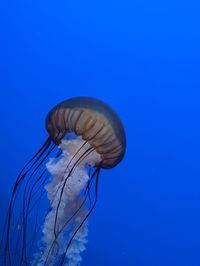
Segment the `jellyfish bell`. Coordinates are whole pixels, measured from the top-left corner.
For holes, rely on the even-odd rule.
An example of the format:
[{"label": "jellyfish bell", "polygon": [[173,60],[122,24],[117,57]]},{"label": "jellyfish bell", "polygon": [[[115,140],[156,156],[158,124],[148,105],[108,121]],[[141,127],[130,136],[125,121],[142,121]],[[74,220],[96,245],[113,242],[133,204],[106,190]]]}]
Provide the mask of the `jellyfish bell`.
[{"label": "jellyfish bell", "polygon": [[[81,259],[81,254],[85,249],[87,241],[88,229],[88,219],[97,202],[99,176],[101,168],[108,169],[115,167],[124,157],[126,146],[126,140],[124,128],[118,116],[113,109],[103,102],[97,99],[88,97],[76,97],[64,101],[57,105],[47,114],[46,121],[46,128],[49,134],[48,138],[36,154],[25,166],[20,173],[16,181],[11,198],[8,213],[8,217],[5,230],[3,251],[4,257],[2,265],[69,265],[71,266],[80,265]],[[43,196],[47,195],[49,205],[44,216],[40,219],[42,223],[38,224],[38,217],[43,210],[41,203]],[[21,202],[21,212],[15,212],[15,208],[16,202]],[[72,132],[76,137],[70,138]],[[38,210],[35,216],[34,209]],[[41,207],[42,210],[37,214]]]},{"label": "jellyfish bell", "polygon": [[48,113],[46,120],[46,128],[52,140],[58,145],[62,138],[69,132],[75,132],[76,136],[81,136],[83,140],[87,141],[102,157],[101,166],[103,168],[111,168],[118,164],[123,158],[125,152],[126,142],[125,133],[124,128],[119,118],[112,108],[103,102],[97,99],[88,97],[77,97],[65,101],[59,104]]}]

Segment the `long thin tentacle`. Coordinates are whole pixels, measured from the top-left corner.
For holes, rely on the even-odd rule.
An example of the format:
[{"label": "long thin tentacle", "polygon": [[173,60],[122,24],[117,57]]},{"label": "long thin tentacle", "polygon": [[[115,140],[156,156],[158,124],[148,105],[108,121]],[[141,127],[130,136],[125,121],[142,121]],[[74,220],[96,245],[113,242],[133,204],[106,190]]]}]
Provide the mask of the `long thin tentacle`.
[{"label": "long thin tentacle", "polygon": [[71,238],[68,243],[64,253],[63,254],[59,263],[59,266],[63,266],[65,262],[66,256],[70,246],[74,238],[82,226],[91,214],[96,205],[98,197],[98,186],[99,176],[101,168],[99,167],[98,166],[98,170],[96,174],[95,192],[95,197],[94,202],[92,206],[87,214],[78,227],[73,234]]},{"label": "long thin tentacle", "polygon": [[[16,181],[14,186],[13,189],[9,205],[8,210],[7,218],[5,223],[4,230],[2,237],[2,241],[1,241],[3,244],[4,235],[4,231],[6,235],[5,238],[5,249],[3,249],[3,246],[1,247],[2,251],[4,254],[4,265],[7,265],[7,260],[8,262],[8,264],[11,265],[11,259],[10,248],[9,244],[10,230],[12,216],[12,211],[15,198],[20,184],[27,174],[34,166],[37,162],[39,157],[40,158],[41,157],[50,144],[51,140],[48,138],[38,151],[36,153],[27,163],[22,169],[19,174]],[[8,260],[7,258],[8,256]]]}]

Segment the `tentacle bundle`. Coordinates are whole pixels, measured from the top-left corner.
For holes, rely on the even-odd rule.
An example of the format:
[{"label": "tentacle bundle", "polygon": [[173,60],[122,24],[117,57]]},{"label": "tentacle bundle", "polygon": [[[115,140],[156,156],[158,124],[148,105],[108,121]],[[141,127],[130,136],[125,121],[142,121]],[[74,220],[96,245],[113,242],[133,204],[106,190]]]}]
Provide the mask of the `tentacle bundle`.
[{"label": "tentacle bundle", "polygon": [[[43,235],[39,251],[32,262],[32,265],[56,265],[54,264],[73,266],[79,265],[81,258],[81,252],[84,251],[87,240],[88,229],[87,224],[87,219],[84,221],[85,218],[89,211],[87,188],[90,180],[87,170],[87,165],[93,166],[101,161],[101,156],[86,142],[80,138],[77,138],[73,140],[63,140],[60,145],[60,149],[62,150],[62,156],[58,159],[50,159],[46,166],[52,177],[50,182],[45,186],[50,204],[50,209],[46,216],[44,223],[42,227]],[[64,259],[62,264],[57,263],[61,257],[66,254],[66,259]],[[65,247],[71,242],[67,251]],[[74,234],[80,225],[80,229]],[[82,220],[84,222],[81,226]]]}]

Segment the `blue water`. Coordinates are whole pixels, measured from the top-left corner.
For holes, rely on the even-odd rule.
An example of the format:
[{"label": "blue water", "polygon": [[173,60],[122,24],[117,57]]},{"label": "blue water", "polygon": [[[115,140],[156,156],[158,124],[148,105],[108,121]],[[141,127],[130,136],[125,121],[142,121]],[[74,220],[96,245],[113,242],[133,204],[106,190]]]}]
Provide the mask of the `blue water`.
[{"label": "blue water", "polygon": [[64,1],[24,0],[12,1],[8,0],[0,2],[0,95],[1,99],[0,110],[1,117],[0,138],[0,191],[1,211],[4,213],[17,173],[43,142],[47,136],[44,125],[45,116],[54,105],[65,99],[75,96],[84,95],[96,97],[105,101],[117,111],[125,126],[127,137],[127,151],[124,159],[115,169],[101,172],[98,203],[89,223],[89,242],[83,257],[83,266],[200,266],[200,260],[200,136],[200,34],[199,1],[163,1],[128,0],[120,1]]}]

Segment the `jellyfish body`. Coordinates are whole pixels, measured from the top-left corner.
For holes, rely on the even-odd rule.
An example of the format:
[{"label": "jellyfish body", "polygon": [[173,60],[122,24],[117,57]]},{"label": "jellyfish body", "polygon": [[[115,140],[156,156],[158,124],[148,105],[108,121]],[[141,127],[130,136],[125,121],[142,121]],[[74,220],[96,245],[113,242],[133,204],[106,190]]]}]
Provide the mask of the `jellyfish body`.
[{"label": "jellyfish body", "polygon": [[101,156],[102,160],[100,164],[102,168],[112,168],[121,161],[124,155],[126,145],[126,141],[124,129],[120,120],[116,113],[108,105],[101,101],[90,97],[77,97],[65,101],[59,104],[51,110],[47,116],[46,122],[46,126],[51,138],[55,143],[59,143],[63,135],[65,136],[68,132],[75,132],[75,134],[82,137],[86,142],[90,143]]},{"label": "jellyfish body", "polygon": [[[46,120],[46,128],[49,134],[48,138],[44,144],[36,154],[25,166],[22,170],[17,179],[13,191],[9,207],[7,221],[3,238],[5,243],[1,248],[4,255],[2,258],[2,265],[62,265],[75,266],[80,264],[81,260],[81,253],[85,250],[85,246],[87,242],[88,226],[88,218],[95,206],[97,201],[99,176],[101,168],[107,169],[116,166],[123,158],[125,152],[126,144],[125,132],[122,124],[116,113],[107,105],[101,101],[90,97],[79,97],[69,99],[55,106],[48,114]],[[43,217],[40,207],[43,211],[42,198],[47,195],[49,207]],[[20,203],[22,207],[20,213],[15,211],[16,202]],[[74,135],[72,139],[70,135],[73,131]],[[51,156],[55,158],[47,159]],[[36,214],[33,210],[37,210]]]}]

